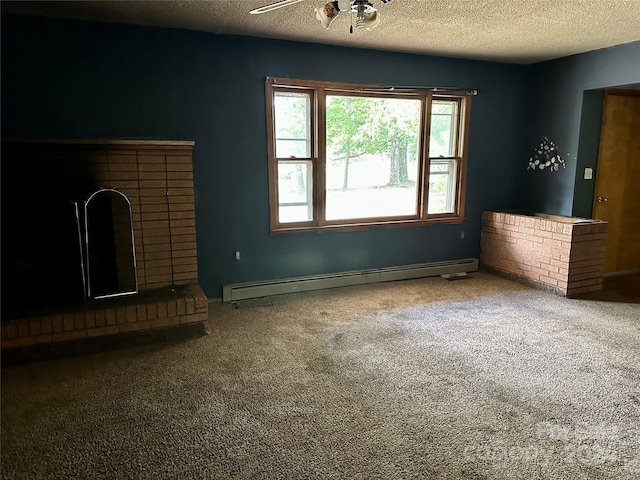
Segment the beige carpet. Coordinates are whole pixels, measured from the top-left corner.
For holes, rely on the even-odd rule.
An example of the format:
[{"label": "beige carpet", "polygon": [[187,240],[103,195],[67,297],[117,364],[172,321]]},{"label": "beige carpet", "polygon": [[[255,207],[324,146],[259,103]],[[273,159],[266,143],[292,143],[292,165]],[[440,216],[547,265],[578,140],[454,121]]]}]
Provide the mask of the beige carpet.
[{"label": "beige carpet", "polygon": [[157,345],[2,369],[2,478],[54,478],[387,479],[640,479],[640,304],[565,299],[480,272],[469,279],[450,282],[436,278],[273,297],[240,305],[212,304],[209,336],[180,343]]}]

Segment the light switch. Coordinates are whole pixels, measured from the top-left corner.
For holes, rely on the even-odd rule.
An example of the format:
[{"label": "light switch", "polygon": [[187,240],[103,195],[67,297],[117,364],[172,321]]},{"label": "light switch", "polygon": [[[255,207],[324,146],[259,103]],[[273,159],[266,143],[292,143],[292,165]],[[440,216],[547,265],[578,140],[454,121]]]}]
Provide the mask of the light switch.
[{"label": "light switch", "polygon": [[587,180],[591,180],[593,177],[593,169],[591,168],[585,168],[584,173],[584,179]]}]

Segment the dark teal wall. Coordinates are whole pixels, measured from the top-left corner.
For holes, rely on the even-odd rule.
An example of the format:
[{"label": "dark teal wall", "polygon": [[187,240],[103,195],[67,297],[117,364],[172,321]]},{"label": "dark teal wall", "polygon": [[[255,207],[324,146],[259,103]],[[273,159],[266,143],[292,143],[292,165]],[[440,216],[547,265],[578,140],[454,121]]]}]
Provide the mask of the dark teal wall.
[{"label": "dark teal wall", "polygon": [[[592,203],[595,187],[600,140],[601,126],[604,97],[604,89],[584,91],[580,124],[578,154],[574,199],[573,216],[591,218],[592,212]],[[584,171],[585,167],[592,168],[593,175],[591,180],[584,180]]]},{"label": "dark teal wall", "polygon": [[[593,162],[597,155],[597,141],[592,135],[599,135],[599,113],[597,93],[584,95],[586,91],[640,82],[640,41],[629,44],[595,51],[534,65],[532,72],[532,88],[529,94],[527,129],[525,138],[526,156],[520,161],[522,170],[526,170],[526,161],[542,137],[550,137],[568,156],[566,168],[554,173],[546,170],[523,173],[521,199],[526,209],[554,214],[585,216],[590,215],[594,180],[583,180],[584,167],[595,167]],[[583,113],[583,100],[587,102]],[[581,130],[581,122],[586,123]]]},{"label": "dark teal wall", "polygon": [[[220,297],[222,284],[479,256],[480,221],[482,210],[520,207],[517,201],[522,164],[525,111],[531,67],[316,45],[243,37],[224,36],[186,31],[55,20],[33,17],[2,15],[2,136],[137,138],[195,140],[194,159],[198,256],[201,285],[209,297]],[[364,231],[269,235],[269,217],[264,83],[266,76],[380,84],[438,86],[478,89],[472,105],[466,220],[464,224],[408,228],[374,228]],[[3,201],[20,193],[2,191]],[[239,262],[233,257],[236,250],[243,252]]]}]

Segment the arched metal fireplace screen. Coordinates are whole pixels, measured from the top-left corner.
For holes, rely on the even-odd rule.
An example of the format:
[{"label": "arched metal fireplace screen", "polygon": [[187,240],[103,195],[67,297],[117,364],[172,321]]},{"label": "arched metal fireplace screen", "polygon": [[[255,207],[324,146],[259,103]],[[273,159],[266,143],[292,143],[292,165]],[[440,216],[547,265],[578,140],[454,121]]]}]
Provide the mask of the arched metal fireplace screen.
[{"label": "arched metal fireplace screen", "polygon": [[85,263],[86,294],[90,298],[103,298],[124,295],[134,294],[138,291],[132,219],[131,210],[131,204],[127,196],[115,189],[100,189],[92,194],[84,203]]}]

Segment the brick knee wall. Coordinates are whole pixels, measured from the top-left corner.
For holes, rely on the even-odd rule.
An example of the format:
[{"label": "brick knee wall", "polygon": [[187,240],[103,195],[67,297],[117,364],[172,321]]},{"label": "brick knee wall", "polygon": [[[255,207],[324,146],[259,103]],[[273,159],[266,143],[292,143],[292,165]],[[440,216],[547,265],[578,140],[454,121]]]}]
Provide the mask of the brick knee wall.
[{"label": "brick knee wall", "polygon": [[483,217],[481,249],[481,262],[494,269],[505,272],[552,289],[565,296],[569,296],[601,289],[606,248],[607,222],[595,220],[578,221],[569,217],[553,216],[532,216],[501,212],[484,212]]}]

